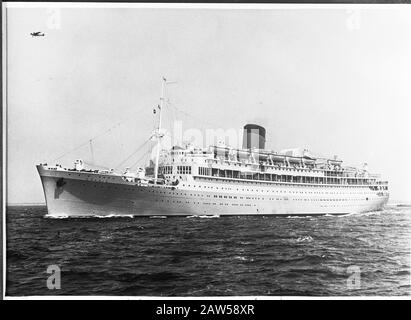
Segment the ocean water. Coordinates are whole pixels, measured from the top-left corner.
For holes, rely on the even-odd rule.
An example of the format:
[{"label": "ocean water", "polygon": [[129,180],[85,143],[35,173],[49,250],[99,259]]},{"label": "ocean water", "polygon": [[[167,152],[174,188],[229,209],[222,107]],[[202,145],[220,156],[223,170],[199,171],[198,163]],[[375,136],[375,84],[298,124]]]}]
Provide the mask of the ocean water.
[{"label": "ocean water", "polygon": [[[148,296],[333,296],[358,296],[377,295],[398,296],[411,294],[411,208],[401,207],[390,207],[380,212],[339,216],[298,217],[258,216],[199,218],[195,217],[141,218],[105,218],[61,219],[45,218],[46,207],[7,207],[7,218],[6,295],[13,296],[42,295],[105,295]],[[57,265],[61,271],[61,288],[57,290],[47,289],[47,278],[51,275],[46,272],[48,265]]]}]

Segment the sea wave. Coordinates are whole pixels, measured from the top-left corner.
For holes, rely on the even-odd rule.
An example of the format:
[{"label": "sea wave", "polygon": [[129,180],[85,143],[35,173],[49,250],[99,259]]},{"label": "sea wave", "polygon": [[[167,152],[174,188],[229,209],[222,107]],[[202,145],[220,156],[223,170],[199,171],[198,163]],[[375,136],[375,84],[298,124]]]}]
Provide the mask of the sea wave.
[{"label": "sea wave", "polygon": [[[218,216],[212,215],[187,217],[181,216],[166,220],[138,219],[114,219],[122,216],[109,216],[101,214],[102,219],[88,219],[58,220],[71,217],[54,215],[45,220],[46,207],[7,208],[6,216],[7,222],[7,248],[6,256],[7,274],[6,293],[11,296],[60,294],[65,295],[89,295],[182,296],[228,296],[263,295],[269,293],[273,295],[337,296],[356,295],[411,295],[409,258],[411,221],[408,209],[395,210],[388,209],[376,214],[350,214],[348,218],[339,220],[317,216],[292,216],[287,213],[281,216],[242,216],[217,220],[200,220]],[[51,292],[44,283],[46,268],[50,265],[58,265],[61,269],[62,285],[60,290]],[[347,288],[350,266],[359,266],[364,287],[355,291]]]},{"label": "sea wave", "polygon": [[66,219],[71,217],[67,215],[53,215],[47,214],[43,217],[49,219]]},{"label": "sea wave", "polygon": [[234,256],[234,259],[237,260],[244,261],[248,261],[252,262],[255,260],[252,258],[248,258],[244,256]]},{"label": "sea wave", "polygon": [[295,241],[300,242],[312,242],[314,240],[309,234],[308,236],[304,236],[297,238],[297,240]]},{"label": "sea wave", "polygon": [[221,217],[218,215],[193,215],[185,217],[188,218],[197,218],[204,219],[217,218]]},{"label": "sea wave", "polygon": [[359,213],[347,213],[349,214],[336,215],[337,218],[343,218],[355,216],[359,215]]},{"label": "sea wave", "polygon": [[380,215],[381,213],[381,211],[372,211],[370,212],[361,213],[359,214],[365,216]]},{"label": "sea wave", "polygon": [[291,216],[286,216],[287,219],[307,219],[312,218],[312,217],[308,215],[302,216],[295,215]]},{"label": "sea wave", "polygon": [[95,218],[100,219],[123,218],[134,218],[134,215],[120,214],[116,214],[100,215],[96,214],[88,215],[80,215],[72,216],[74,215],[57,214],[49,215],[51,214],[47,214],[43,216],[45,217],[43,218],[52,219],[91,219]]},{"label": "sea wave", "polygon": [[102,219],[110,218],[108,219],[113,218],[134,218],[134,216],[133,215],[121,214],[110,214],[108,215],[94,215],[91,217],[96,218],[104,218]]}]

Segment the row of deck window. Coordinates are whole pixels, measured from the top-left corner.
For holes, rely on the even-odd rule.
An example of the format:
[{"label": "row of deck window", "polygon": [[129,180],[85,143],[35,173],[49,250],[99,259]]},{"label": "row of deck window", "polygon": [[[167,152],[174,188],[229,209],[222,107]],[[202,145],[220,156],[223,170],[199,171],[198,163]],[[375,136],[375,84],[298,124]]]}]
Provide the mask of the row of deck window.
[{"label": "row of deck window", "polygon": [[355,185],[366,185],[373,184],[377,181],[374,179],[344,178],[324,177],[295,176],[291,175],[282,175],[267,173],[261,173],[243,172],[232,170],[226,170],[203,168],[208,170],[203,170],[199,171],[199,175],[211,176],[215,177],[224,178],[243,179],[264,181],[281,182],[306,183],[325,184],[332,184]]},{"label": "row of deck window", "polygon": [[160,167],[160,172],[164,174],[172,174],[173,172],[173,166],[162,166],[164,167]]},{"label": "row of deck window", "polygon": [[[209,176],[223,178],[243,179],[250,180],[268,181],[277,182],[309,183],[320,184],[329,184],[352,185],[368,185],[376,183],[376,179],[356,178],[347,178],[349,177],[340,178],[329,176],[323,177],[301,176],[286,175],[282,174],[262,173],[244,172],[233,170],[223,170],[214,168],[198,167],[198,174],[201,176]],[[192,174],[192,166],[177,166],[177,174]],[[159,169],[164,174],[173,174],[173,166],[164,166]]]},{"label": "row of deck window", "polygon": [[177,166],[177,174],[191,174],[191,166]]},{"label": "row of deck window", "polygon": [[211,168],[201,167],[198,168],[199,172],[198,170],[199,175],[203,175],[206,176],[211,175]]}]

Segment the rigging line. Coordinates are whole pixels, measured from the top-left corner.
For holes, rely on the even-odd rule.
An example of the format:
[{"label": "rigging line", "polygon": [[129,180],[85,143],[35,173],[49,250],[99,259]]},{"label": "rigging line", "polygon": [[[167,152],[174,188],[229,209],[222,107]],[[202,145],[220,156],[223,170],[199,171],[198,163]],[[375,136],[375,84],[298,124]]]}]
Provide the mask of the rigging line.
[{"label": "rigging line", "polygon": [[62,158],[68,154],[69,154],[79,149],[84,146],[88,145],[89,143],[89,139],[88,141],[82,144],[67,152],[54,159],[52,162],[54,162]]},{"label": "rigging line", "polygon": [[66,152],[55,159],[52,162],[56,161],[60,159],[70,153],[77,150],[82,147],[88,144],[98,138],[104,135],[109,132],[117,126],[120,125],[121,122],[118,123],[107,130],[98,135],[97,135],[92,138],[87,140],[88,141],[81,144],[67,152]]},{"label": "rigging line", "polygon": [[[152,153],[153,145],[147,145],[147,149],[145,153],[144,153],[142,157],[143,158],[142,162],[143,160],[143,166],[146,166],[148,162],[150,155],[151,151]],[[136,163],[139,163],[137,162],[133,164],[134,167]]]},{"label": "rigging line", "polygon": [[150,153],[150,149],[149,151],[145,152],[142,157],[139,158],[136,162],[131,165],[133,166],[130,166],[130,169],[134,168],[134,166],[135,166],[144,158]]},{"label": "rigging line", "polygon": [[[168,102],[169,106],[173,107],[176,111],[181,113],[188,117],[189,117],[197,121],[198,122],[202,123],[208,126],[215,126],[215,123],[213,124],[203,120],[203,119],[198,118],[182,110],[170,102]],[[222,127],[224,127],[223,125]]]},{"label": "rigging line", "polygon": [[[100,134],[97,135],[92,138],[87,140],[87,142],[85,142],[72,149],[71,150],[64,153],[58,157],[53,160],[52,161],[52,162],[56,161],[73,152],[88,144],[96,139],[101,137],[110,132],[118,126],[134,118],[130,116],[126,118],[116,123],[116,124]],[[155,129],[155,125],[154,123],[154,127]]]},{"label": "rigging line", "polygon": [[146,159],[144,161],[144,163],[147,163],[149,156],[152,151],[153,147],[152,149],[153,146],[148,145],[147,148],[146,152],[134,163],[133,164],[130,168],[131,169],[137,165],[142,159]]},{"label": "rigging line", "polygon": [[136,150],[124,160],[114,167],[116,169],[122,165],[127,161],[139,151],[151,140],[151,137],[147,140],[141,145],[136,149],[138,150]]},{"label": "rigging line", "polygon": [[104,166],[93,163],[89,163],[89,162],[84,161],[83,160],[84,164],[91,166],[100,168],[105,169],[107,169],[108,171],[109,167]]}]

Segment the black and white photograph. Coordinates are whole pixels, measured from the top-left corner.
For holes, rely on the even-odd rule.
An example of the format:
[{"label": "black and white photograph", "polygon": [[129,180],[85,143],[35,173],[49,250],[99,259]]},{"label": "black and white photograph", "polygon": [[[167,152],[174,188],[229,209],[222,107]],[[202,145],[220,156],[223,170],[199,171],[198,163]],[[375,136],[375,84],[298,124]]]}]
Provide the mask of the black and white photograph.
[{"label": "black and white photograph", "polygon": [[[400,4],[104,3],[7,3],[2,3],[3,85],[3,237],[3,299],[44,299],[68,297],[147,299],[175,298],[180,300],[222,298],[243,299],[345,298],[360,299],[397,297],[408,300],[411,295],[411,89],[411,5]],[[180,316],[189,317],[194,312],[213,314],[254,314],[252,303],[236,307],[223,305],[204,310],[181,309]],[[163,306],[156,314],[175,315],[180,311]]]}]

